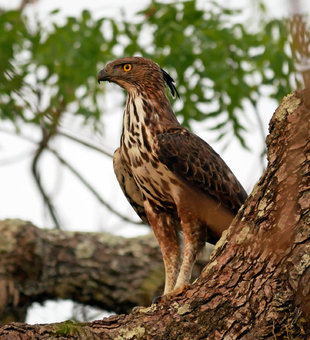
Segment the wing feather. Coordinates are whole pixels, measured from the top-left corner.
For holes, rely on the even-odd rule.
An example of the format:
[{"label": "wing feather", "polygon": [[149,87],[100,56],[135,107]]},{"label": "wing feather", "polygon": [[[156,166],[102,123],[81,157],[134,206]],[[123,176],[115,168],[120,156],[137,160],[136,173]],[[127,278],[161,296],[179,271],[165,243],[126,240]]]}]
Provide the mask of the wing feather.
[{"label": "wing feather", "polygon": [[156,138],[158,159],[164,164],[177,176],[216,200],[235,214],[248,196],[242,186],[226,164],[218,154],[204,141],[200,138],[184,128],[181,127],[168,130],[168,131],[158,135]]},{"label": "wing feather", "polygon": [[120,147],[114,152],[113,159],[113,165],[116,176],[122,190],[128,201],[131,205],[135,211],[145,224],[149,224],[144,208],[143,202],[143,198],[140,190],[137,185],[130,169],[127,165],[123,158],[121,154]]}]

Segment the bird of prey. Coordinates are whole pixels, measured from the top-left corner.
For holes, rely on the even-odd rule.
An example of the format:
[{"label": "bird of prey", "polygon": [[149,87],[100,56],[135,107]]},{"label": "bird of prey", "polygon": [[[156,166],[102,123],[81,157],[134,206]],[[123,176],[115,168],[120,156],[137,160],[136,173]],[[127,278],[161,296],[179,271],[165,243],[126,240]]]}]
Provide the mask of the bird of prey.
[{"label": "bird of prey", "polygon": [[[193,265],[198,254],[207,241],[214,244],[229,225],[247,196],[245,190],[219,155],[203,140],[179,124],[169,102],[165,89],[167,84],[173,96],[178,96],[172,77],[152,60],[140,57],[127,57],[110,62],[105,68],[98,73],[98,82],[107,81],[116,83],[127,91],[127,95],[120,146],[115,152],[113,158],[114,170],[121,188],[129,202],[143,221],[151,226],[161,249],[165,270],[165,282],[164,295],[172,296],[184,290],[189,284]],[[180,234],[183,234],[183,252],[181,249]]]}]

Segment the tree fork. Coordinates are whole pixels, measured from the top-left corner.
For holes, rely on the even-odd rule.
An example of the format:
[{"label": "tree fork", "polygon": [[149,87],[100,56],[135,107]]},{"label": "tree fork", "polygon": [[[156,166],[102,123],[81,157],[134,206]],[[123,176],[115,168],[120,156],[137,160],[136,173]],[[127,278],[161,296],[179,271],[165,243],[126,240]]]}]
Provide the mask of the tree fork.
[{"label": "tree fork", "polygon": [[187,291],[171,300],[152,305],[147,308],[135,308],[131,314],[115,316],[91,323],[74,324],[70,322],[46,325],[28,325],[17,323],[12,323],[0,328],[0,339],[27,339],[36,337],[42,339],[83,339],[88,338],[99,339],[283,339],[287,338],[306,339],[310,334],[310,192],[310,108],[307,91],[298,91],[284,98],[270,122],[270,134],[267,138],[268,156],[268,166],[229,228],[223,235],[212,254],[211,259],[199,278]]}]

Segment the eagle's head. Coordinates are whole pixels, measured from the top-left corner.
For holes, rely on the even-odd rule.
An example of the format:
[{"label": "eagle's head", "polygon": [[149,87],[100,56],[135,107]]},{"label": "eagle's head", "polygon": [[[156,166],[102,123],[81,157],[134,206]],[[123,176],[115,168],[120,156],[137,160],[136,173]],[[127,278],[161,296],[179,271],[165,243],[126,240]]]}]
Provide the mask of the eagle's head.
[{"label": "eagle's head", "polygon": [[142,91],[152,89],[156,91],[163,91],[166,83],[168,86],[173,96],[179,96],[174,84],[173,78],[165,71],[159,67],[156,63],[149,59],[140,57],[127,57],[125,58],[121,58],[107,64],[105,68],[98,73],[98,82],[105,81],[113,82],[124,88],[129,92],[138,88]]}]

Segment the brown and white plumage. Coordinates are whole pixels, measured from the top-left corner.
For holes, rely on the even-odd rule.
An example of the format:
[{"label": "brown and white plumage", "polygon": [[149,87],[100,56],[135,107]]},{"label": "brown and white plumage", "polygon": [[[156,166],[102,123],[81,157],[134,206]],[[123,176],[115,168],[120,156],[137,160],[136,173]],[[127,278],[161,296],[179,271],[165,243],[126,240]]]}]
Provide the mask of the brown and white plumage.
[{"label": "brown and white plumage", "polygon": [[[165,85],[168,85],[173,95],[177,94],[173,79],[153,61],[139,57],[131,57],[116,60],[108,64],[98,75],[98,81],[111,81],[126,89],[128,94],[124,113],[122,134],[120,146],[114,153],[114,169],[122,190],[130,203],[143,221],[150,224],[159,243],[163,257],[166,277],[164,294],[172,294],[184,288],[189,282],[194,261],[207,240],[212,243],[216,242],[230,223],[247,196],[241,185],[221,158],[209,145],[197,136],[181,126],[174,115],[165,91]],[[180,247],[179,230],[183,231],[184,246],[182,262]]]}]

